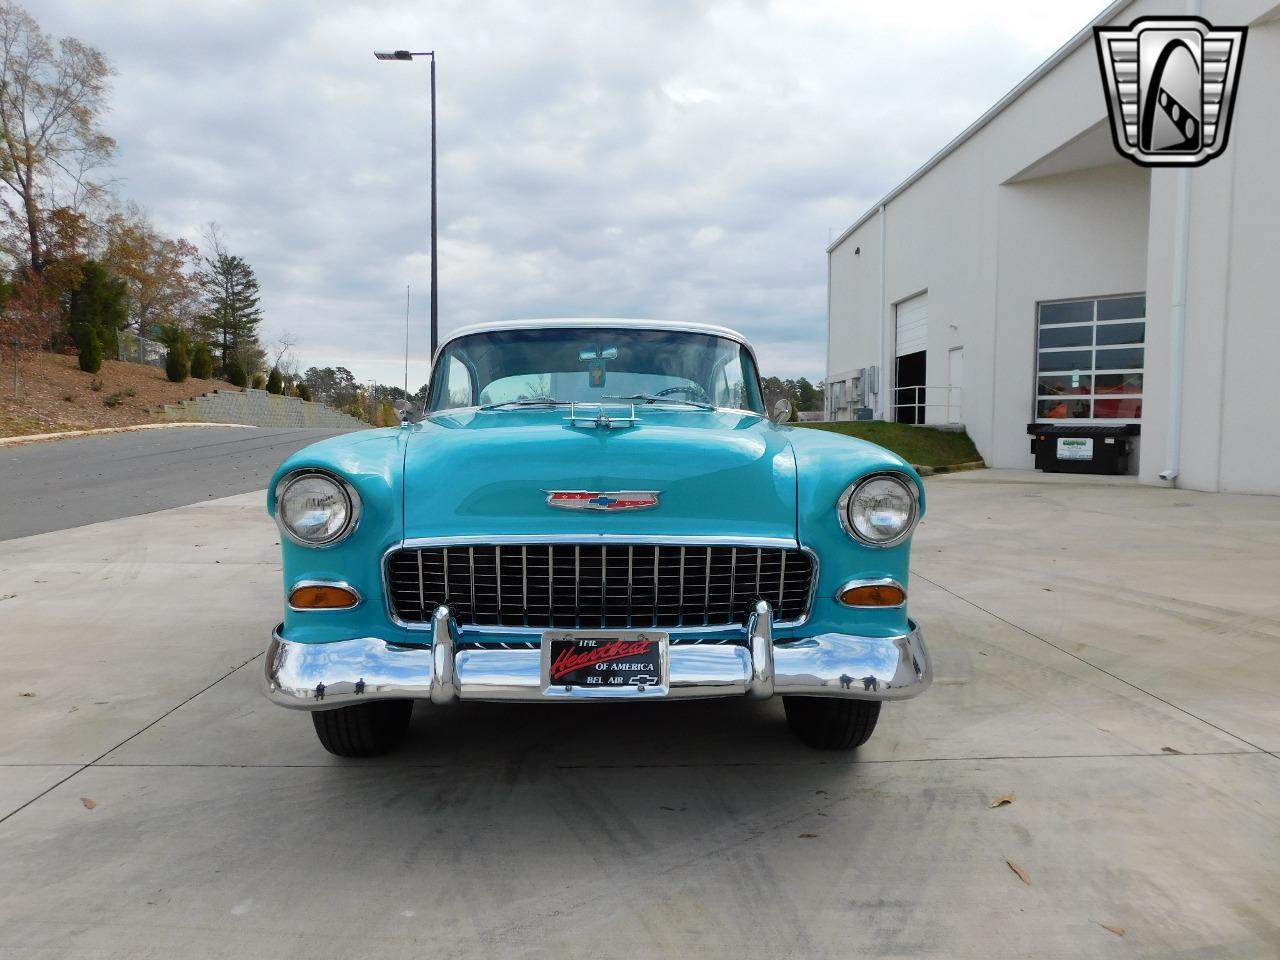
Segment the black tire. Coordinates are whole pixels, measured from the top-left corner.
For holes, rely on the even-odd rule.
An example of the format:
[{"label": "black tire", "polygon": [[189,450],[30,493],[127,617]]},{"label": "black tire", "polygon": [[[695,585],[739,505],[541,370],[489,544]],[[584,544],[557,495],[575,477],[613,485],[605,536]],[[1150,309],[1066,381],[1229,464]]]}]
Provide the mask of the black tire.
[{"label": "black tire", "polygon": [[312,712],[313,723],[319,741],[328,752],[337,756],[358,758],[377,756],[391,751],[403,740],[409,725],[413,708],[413,700],[381,700],[334,709]]},{"label": "black tire", "polygon": [[880,701],[793,696],[784,696],[783,701],[788,725],[795,736],[807,745],[816,749],[833,750],[851,749],[862,745],[870,738],[876,727],[881,705]]}]

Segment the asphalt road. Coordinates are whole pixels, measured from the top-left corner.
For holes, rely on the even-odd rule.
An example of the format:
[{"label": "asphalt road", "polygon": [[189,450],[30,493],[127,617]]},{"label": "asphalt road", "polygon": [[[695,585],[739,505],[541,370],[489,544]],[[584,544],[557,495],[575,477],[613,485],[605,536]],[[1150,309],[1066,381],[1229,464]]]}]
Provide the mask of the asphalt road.
[{"label": "asphalt road", "polygon": [[233,427],[190,427],[104,435],[0,446],[0,541],[147,513],[264,488],[272,472],[286,456],[300,448],[340,432],[320,429],[268,429]]}]

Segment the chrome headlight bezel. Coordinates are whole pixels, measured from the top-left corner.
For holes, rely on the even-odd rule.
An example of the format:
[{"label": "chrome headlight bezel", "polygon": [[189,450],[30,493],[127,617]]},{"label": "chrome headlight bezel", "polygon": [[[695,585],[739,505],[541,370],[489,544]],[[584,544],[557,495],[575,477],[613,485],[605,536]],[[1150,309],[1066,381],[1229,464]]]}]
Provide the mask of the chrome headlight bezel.
[{"label": "chrome headlight bezel", "polygon": [[[881,471],[861,478],[845,489],[837,502],[837,515],[842,528],[852,538],[858,542],[873,547],[881,548],[894,546],[906,540],[913,532],[919,520],[919,491],[911,477],[903,473],[894,471]],[[859,491],[870,482],[885,479],[898,483],[907,493],[910,503],[908,522],[900,533],[888,540],[876,540],[863,536],[857,529],[849,512]]]},{"label": "chrome headlight bezel", "polygon": [[[309,548],[322,548],[336,545],[354,532],[358,525],[361,514],[361,500],[355,489],[347,480],[329,471],[317,468],[303,468],[289,473],[282,477],[275,487],[275,518],[280,531],[293,543]],[[286,521],[283,508],[283,501],[290,488],[300,480],[317,477],[333,484],[345,502],[347,510],[347,519],[343,526],[325,540],[308,540],[296,534]]]}]

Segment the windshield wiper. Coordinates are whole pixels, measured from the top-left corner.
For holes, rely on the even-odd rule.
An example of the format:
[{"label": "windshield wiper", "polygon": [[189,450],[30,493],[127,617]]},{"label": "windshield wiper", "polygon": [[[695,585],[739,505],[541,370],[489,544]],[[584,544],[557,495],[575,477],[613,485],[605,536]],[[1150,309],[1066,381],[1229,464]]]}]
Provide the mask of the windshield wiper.
[{"label": "windshield wiper", "polygon": [[480,410],[490,410],[513,406],[555,406],[568,403],[548,396],[532,397],[486,404],[479,407]]},{"label": "windshield wiper", "polygon": [[606,396],[601,399],[653,404],[658,403],[669,403],[686,405],[705,410],[713,411],[717,409],[713,404],[670,396],[665,396],[643,393],[623,396]]}]

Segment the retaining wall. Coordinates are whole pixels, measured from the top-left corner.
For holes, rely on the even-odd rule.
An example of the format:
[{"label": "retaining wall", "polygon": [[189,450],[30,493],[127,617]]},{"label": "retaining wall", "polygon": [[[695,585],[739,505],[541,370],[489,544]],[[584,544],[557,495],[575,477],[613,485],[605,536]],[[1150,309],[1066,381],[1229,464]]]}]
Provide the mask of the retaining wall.
[{"label": "retaining wall", "polygon": [[164,404],[162,414],[165,420],[196,422],[236,423],[265,427],[305,427],[347,429],[359,429],[369,426],[365,422],[320,403],[304,401],[295,396],[273,395],[264,390],[247,389],[230,391],[216,390],[177,404]]}]

